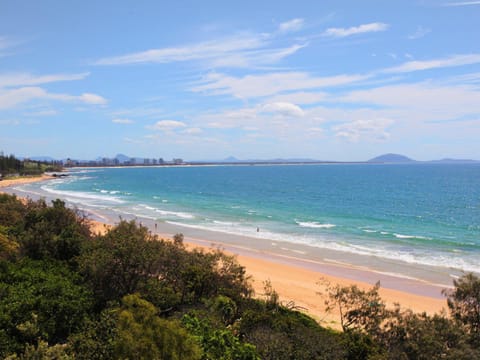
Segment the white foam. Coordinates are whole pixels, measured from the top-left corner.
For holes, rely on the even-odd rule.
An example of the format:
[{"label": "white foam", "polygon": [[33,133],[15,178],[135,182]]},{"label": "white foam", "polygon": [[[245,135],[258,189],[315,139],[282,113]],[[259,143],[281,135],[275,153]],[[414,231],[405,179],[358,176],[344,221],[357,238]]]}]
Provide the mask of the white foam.
[{"label": "white foam", "polygon": [[155,212],[160,213],[158,214],[169,216],[167,215],[172,215],[180,218],[187,219],[194,219],[195,217],[194,215],[189,213],[183,212],[166,211],[164,210],[156,209]]},{"label": "white foam", "polygon": [[304,222],[296,221],[297,224],[302,227],[313,228],[330,228],[337,227],[335,226],[337,225],[328,223],[324,224],[316,222]]},{"label": "white foam", "polygon": [[118,203],[125,203],[120,199],[115,197],[109,196],[99,195],[91,193],[75,191],[66,191],[54,189],[48,186],[41,186],[42,190],[51,194],[59,195],[63,197],[67,197],[77,199],[76,201],[79,202],[84,199],[89,200],[105,201],[109,202]]},{"label": "white foam", "polygon": [[398,238],[405,239],[420,239],[431,240],[431,238],[423,236],[417,235],[407,235],[395,233],[393,235]]},{"label": "white foam", "polygon": [[239,224],[237,223],[232,222],[228,222],[222,221],[214,220],[213,223],[221,225],[231,226],[235,226]]},{"label": "white foam", "polygon": [[[195,217],[194,215],[189,213],[183,212],[169,211],[161,209],[144,204],[139,204],[139,206],[151,212],[154,212],[161,215],[166,216],[172,216],[184,219],[194,219]],[[133,207],[133,210],[137,211],[141,211],[141,209],[139,208]]]},{"label": "white foam", "polygon": [[307,252],[299,250],[292,249],[284,247],[279,248],[284,251],[286,251],[296,253],[302,255],[306,255],[307,253]]},{"label": "white foam", "polygon": [[256,233],[256,227],[248,228],[240,226],[232,227],[221,226],[220,224],[188,224],[171,221],[166,222],[178,226],[241,236],[266,239],[285,243],[302,244],[315,247],[364,256],[373,256],[384,259],[425,266],[445,267],[480,273],[480,267],[474,259],[466,259],[463,257],[456,257],[423,251],[410,251],[399,248],[385,247],[380,244],[366,244],[362,245],[340,240],[342,239],[322,239],[315,237],[292,234],[276,233],[265,230]]}]

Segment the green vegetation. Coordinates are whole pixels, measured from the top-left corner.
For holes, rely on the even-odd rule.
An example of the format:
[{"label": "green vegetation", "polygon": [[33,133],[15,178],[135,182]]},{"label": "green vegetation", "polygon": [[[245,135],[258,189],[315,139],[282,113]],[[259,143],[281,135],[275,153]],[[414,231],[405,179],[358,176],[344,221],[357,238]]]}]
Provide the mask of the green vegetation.
[{"label": "green vegetation", "polygon": [[63,168],[59,164],[55,164],[39,161],[34,161],[26,159],[22,160],[17,159],[14,155],[5,156],[0,151],[0,178],[12,175],[21,176],[37,176],[42,174],[47,171],[59,171]]},{"label": "green vegetation", "polygon": [[87,219],[80,213],[66,207],[64,202],[56,200],[49,206],[43,201],[20,201],[14,196],[0,194],[0,359],[213,359],[236,360],[281,359],[480,359],[480,279],[470,273],[454,282],[454,289],[446,293],[451,316],[418,314],[400,308],[388,309],[378,294],[379,284],[367,291],[354,287],[327,286],[327,308],[340,312],[342,331],[327,329],[291,305],[284,306],[270,283],[265,283],[265,299],[254,299],[246,270],[234,258],[218,250],[204,251],[186,249],[180,234],[172,242],[159,239],[142,226],[132,222],[123,221],[103,235],[95,235],[90,232]]}]

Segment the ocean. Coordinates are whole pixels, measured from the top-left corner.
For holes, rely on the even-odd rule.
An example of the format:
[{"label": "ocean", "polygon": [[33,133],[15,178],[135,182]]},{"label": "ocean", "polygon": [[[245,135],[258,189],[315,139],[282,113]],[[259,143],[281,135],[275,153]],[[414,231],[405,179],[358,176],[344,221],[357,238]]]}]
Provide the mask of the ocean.
[{"label": "ocean", "polygon": [[96,215],[101,220],[114,223],[120,218],[138,220],[176,228],[180,232],[187,233],[192,230],[207,231],[219,237],[239,236],[256,240],[247,244],[251,247],[264,242],[291,251],[292,256],[328,253],[336,253],[334,261],[357,264],[380,271],[402,273],[405,268],[439,269],[455,277],[463,271],[480,273],[480,166],[474,164],[462,165],[426,164],[404,165],[344,164],[322,165],[226,166],[149,167],[72,169],[67,177],[45,182],[16,186],[17,193],[35,197],[62,198],[72,205]]}]

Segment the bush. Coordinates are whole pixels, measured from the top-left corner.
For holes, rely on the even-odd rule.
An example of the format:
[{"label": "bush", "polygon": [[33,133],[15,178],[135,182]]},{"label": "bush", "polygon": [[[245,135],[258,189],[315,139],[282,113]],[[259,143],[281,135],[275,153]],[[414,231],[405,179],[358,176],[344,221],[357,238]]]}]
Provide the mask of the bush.
[{"label": "bush", "polygon": [[92,300],[91,293],[80,284],[80,278],[63,265],[57,262],[34,261],[26,259],[21,262],[14,264],[4,263],[0,270],[0,329],[3,329],[0,333],[0,352],[0,356],[21,351],[26,344],[36,345],[39,338],[52,343],[65,342],[69,335],[78,330],[91,310]]},{"label": "bush", "polygon": [[469,273],[454,281],[454,289],[449,291],[444,291],[444,293],[447,297],[447,303],[453,317],[464,325],[471,337],[472,343],[478,347],[480,347],[480,278],[471,273]]}]

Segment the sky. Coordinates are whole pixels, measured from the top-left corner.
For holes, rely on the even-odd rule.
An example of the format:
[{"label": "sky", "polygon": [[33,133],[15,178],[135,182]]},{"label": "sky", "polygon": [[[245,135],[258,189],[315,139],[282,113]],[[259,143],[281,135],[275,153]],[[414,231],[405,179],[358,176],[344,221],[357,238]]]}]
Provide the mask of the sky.
[{"label": "sky", "polygon": [[215,160],[233,156],[240,159],[306,158],[323,160],[362,161],[384,153],[399,153],[418,160],[440,159],[445,157],[480,159],[480,1],[445,0],[283,1],[148,1],[83,1],[0,0],[0,151],[19,156],[50,156],[56,158],[93,159],[122,153],[129,156],[193,160]]}]

